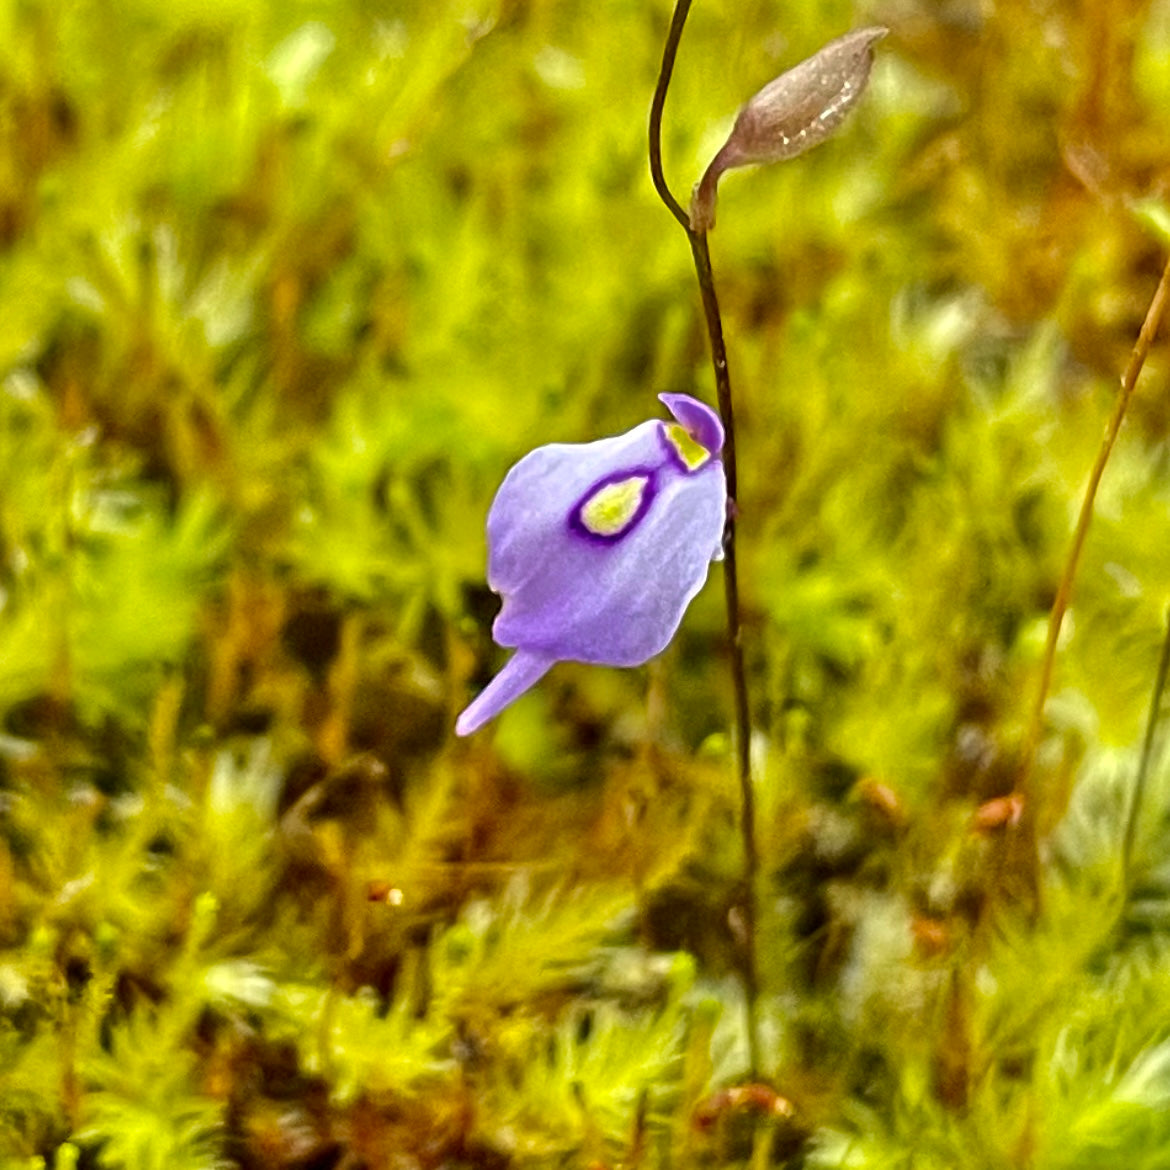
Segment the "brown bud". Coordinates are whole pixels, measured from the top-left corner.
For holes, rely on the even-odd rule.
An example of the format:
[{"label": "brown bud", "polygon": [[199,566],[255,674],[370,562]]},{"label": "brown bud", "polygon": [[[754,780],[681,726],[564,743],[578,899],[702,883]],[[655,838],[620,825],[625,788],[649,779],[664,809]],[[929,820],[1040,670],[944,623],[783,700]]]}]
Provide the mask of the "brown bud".
[{"label": "brown bud", "polygon": [[946,922],[939,919],[923,916],[914,916],[911,925],[914,941],[922,957],[936,957],[947,952],[951,946],[952,934]]},{"label": "brown bud", "polygon": [[692,230],[708,231],[714,224],[718,180],[724,171],[737,166],[782,161],[796,157],[827,139],[840,125],[864,92],[873,60],[873,46],[889,31],[879,25],[848,32],[761,89],[740,111],[729,138],[711,162],[694,192],[690,214]]},{"label": "brown bud", "polygon": [[794,1114],[793,1104],[767,1085],[759,1082],[730,1087],[716,1092],[698,1103],[691,1118],[697,1129],[710,1130],[720,1118],[732,1112],[754,1112],[758,1114],[789,1118]]},{"label": "brown bud", "polygon": [[867,806],[877,812],[888,825],[895,827],[903,827],[907,819],[907,813],[897,793],[892,786],[872,776],[866,776],[861,779],[854,788],[855,795]]},{"label": "brown bud", "polygon": [[1021,794],[1014,792],[1005,796],[994,798],[981,804],[974,814],[972,824],[975,832],[984,833],[1007,827],[1012,829],[1019,825],[1024,809],[1024,799]]}]

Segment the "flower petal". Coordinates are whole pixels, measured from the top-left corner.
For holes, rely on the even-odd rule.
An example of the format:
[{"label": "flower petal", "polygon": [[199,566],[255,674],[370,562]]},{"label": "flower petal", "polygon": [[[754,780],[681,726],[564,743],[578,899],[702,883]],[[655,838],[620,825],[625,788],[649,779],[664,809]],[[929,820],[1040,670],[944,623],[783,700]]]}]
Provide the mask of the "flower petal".
[{"label": "flower petal", "polygon": [[488,685],[457,718],[455,729],[457,735],[464,736],[471,734],[534,685],[554,664],[554,658],[522,649],[516,652]]},{"label": "flower petal", "polygon": [[725,437],[717,413],[686,394],[664,394],[660,397],[679,423],[646,422],[621,435],[585,444],[550,444],[533,451],[509,471],[488,513],[489,585],[504,598],[492,632],[498,644],[518,647],[515,656],[457,719],[457,734],[470,734],[534,684],[559,659],[623,666],[640,665],[664,649],[677,629],[687,605],[704,583],[711,561],[721,556],[726,514],[726,482],[719,456]]},{"label": "flower petal", "polygon": [[579,538],[565,528],[547,534],[539,548],[529,551],[539,562],[539,572],[528,575],[515,590],[504,593],[504,605],[493,629],[493,638],[502,645],[515,645],[563,659],[620,666],[640,665],[665,648],[678,626],[687,605],[705,581],[709,564],[720,552],[726,509],[725,481],[721,464],[713,463],[694,474],[682,474],[669,463],[660,471],[658,492],[640,524],[617,544],[596,544]]},{"label": "flower petal", "polygon": [[487,518],[489,554],[487,578],[490,588],[506,597],[546,571],[549,550],[564,537],[568,515],[590,487],[615,472],[640,467],[656,467],[664,461],[658,421],[649,421],[619,435],[583,444],[548,444],[531,452],[510,469],[495,497]]}]

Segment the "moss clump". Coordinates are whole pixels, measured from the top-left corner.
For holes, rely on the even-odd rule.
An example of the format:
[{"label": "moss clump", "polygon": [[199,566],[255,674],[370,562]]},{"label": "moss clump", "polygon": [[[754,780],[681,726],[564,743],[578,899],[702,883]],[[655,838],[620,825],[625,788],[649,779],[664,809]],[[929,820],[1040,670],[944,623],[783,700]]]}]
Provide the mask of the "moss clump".
[{"label": "moss clump", "polygon": [[[705,337],[686,250],[647,179],[644,127],[669,11],[616,1],[364,4],[28,3],[0,13],[0,1165],[27,1168],[469,1166],[1163,1167],[1170,1147],[1169,770],[1155,749],[1127,871],[1121,864],[1170,581],[1165,341],[1156,343],[1102,488],[1064,640],[1028,807],[1007,801],[1036,685],[1045,625],[1083,483],[1166,248],[1168,4],[905,4],[892,16],[867,97],[842,136],[795,164],[725,178],[713,247],[739,401],[740,553],[759,765],[758,949],[766,1084],[748,1086],[739,971],[744,907],[718,590],[699,596],[674,647],[642,672],[559,667],[486,735],[456,746],[451,716],[493,668],[481,522],[507,466],[535,444],[615,433],[646,417],[658,390],[708,393]],[[666,167],[685,190],[749,93],[831,37],[884,14],[861,5],[762,2],[693,12],[666,110]]]}]

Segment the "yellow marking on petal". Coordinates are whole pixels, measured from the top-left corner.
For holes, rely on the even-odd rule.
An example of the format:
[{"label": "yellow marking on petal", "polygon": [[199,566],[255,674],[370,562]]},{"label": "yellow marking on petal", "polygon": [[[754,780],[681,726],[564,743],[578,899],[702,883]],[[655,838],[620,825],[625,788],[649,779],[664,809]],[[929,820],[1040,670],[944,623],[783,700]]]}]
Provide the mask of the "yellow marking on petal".
[{"label": "yellow marking on petal", "polygon": [[666,426],[666,437],[678,454],[684,465],[690,471],[694,471],[703,466],[711,457],[711,452],[695,439],[682,425],[675,423]]},{"label": "yellow marking on petal", "polygon": [[580,519],[585,528],[596,535],[608,537],[620,534],[636,515],[648,483],[648,476],[636,475],[600,487],[580,508]]}]

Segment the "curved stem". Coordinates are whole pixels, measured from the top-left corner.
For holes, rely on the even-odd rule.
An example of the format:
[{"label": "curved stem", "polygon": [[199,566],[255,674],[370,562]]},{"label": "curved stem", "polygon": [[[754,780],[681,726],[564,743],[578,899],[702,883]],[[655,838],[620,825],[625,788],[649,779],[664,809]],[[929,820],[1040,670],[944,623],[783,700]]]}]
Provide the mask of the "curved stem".
[{"label": "curved stem", "polygon": [[1170,259],[1168,259],[1159,283],[1150,303],[1121,382],[1120,390],[1089,476],[1075,530],[1050,614],[1040,682],[1024,741],[1015,789],[1022,794],[1026,789],[1035,760],[1043,725],[1043,717],[1052,679],[1056,651],[1064,617],[1067,610],[1080,557],[1092,519],[1097,491],[1139,376],[1144,365],[1170,295]]},{"label": "curved stem", "polygon": [[660,198],[686,232],[690,235],[690,223],[688,214],[673,195],[664,177],[661,154],[661,125],[666,97],[682,32],[691,6],[691,0],[677,0],[665,46],[657,82],[651,105],[649,121],[649,160],[652,179]]},{"label": "curved stem", "polygon": [[759,865],[755,823],[755,802],[750,763],[750,708],[742,642],[736,552],[737,491],[738,484],[733,399],[721,319],[708,246],[707,232],[693,230],[688,214],[672,194],[663,174],[661,155],[661,120],[674,63],[691,0],[677,0],[663,55],[662,64],[651,107],[649,129],[649,151],[651,175],[658,194],[687,235],[695,266],[711,351],[718,407],[725,433],[722,461],[727,484],[728,512],[723,542],[723,573],[734,704],[738,777],[741,797],[740,828],[744,855],[743,968],[750,1075],[755,1080],[759,1067],[759,1041],[757,1023],[758,980],[756,954],[756,889]]}]

